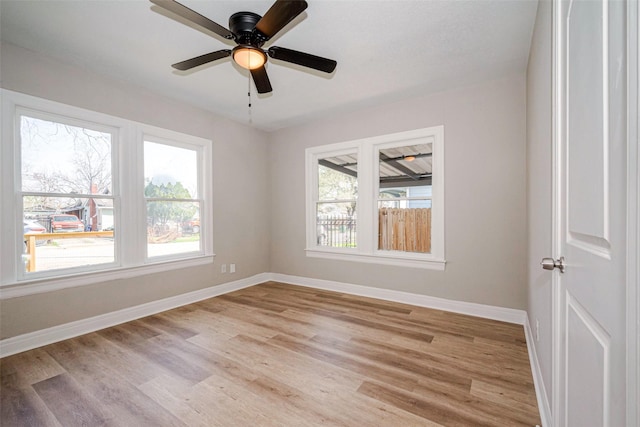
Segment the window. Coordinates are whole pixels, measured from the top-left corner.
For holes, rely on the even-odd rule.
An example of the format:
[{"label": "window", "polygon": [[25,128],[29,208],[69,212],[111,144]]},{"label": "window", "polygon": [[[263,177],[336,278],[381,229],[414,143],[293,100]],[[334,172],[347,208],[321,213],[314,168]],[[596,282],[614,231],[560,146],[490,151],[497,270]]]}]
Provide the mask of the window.
[{"label": "window", "polygon": [[[113,237],[113,220],[112,151],[117,130],[76,122],[66,118],[18,109],[20,149],[22,217],[24,225],[24,261],[25,276],[53,270],[98,265],[112,265],[115,260],[115,249]],[[40,240],[37,234],[60,234]],[[108,229],[112,231],[99,234],[91,233]]]},{"label": "window", "polygon": [[311,256],[444,270],[444,235],[443,126],[429,128],[355,141],[310,148],[306,150],[307,192],[307,255]]},{"label": "window", "polygon": [[211,142],[206,140],[16,93],[2,90],[2,195],[16,195],[0,199],[0,227],[3,237],[0,242],[2,293],[17,296],[40,291],[44,286],[48,290],[211,262],[213,257],[211,231],[207,226],[211,213]]},{"label": "window", "polygon": [[198,182],[198,147],[179,147],[167,142],[153,142],[144,140],[144,194],[146,206],[147,228],[147,254],[149,258],[170,256],[178,253],[201,252],[200,237],[200,216],[203,200],[199,199]]},{"label": "window", "polygon": [[357,183],[357,152],[347,152],[332,156],[318,159],[317,177],[318,179],[316,209],[316,238],[318,246],[341,247],[348,248],[357,246],[356,231]]}]

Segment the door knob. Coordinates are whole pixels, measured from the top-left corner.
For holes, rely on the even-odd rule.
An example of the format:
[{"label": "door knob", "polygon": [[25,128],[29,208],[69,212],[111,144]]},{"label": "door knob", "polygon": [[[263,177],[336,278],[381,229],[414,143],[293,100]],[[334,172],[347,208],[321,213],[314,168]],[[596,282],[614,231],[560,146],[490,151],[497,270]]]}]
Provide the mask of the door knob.
[{"label": "door knob", "polygon": [[564,257],[561,256],[558,260],[554,260],[553,258],[543,258],[541,262],[543,269],[548,270],[553,270],[554,268],[558,268],[562,274],[563,272],[564,274],[565,266],[564,261]]}]

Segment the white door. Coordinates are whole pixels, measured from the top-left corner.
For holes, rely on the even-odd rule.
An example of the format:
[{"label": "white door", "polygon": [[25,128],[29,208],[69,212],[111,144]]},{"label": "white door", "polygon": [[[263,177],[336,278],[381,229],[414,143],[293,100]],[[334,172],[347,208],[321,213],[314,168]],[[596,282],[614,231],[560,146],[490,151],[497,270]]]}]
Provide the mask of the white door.
[{"label": "white door", "polygon": [[555,426],[587,427],[594,426],[625,426],[625,341],[626,167],[626,84],[625,41],[626,17],[625,2],[614,0],[562,0],[554,3],[554,81],[555,155],[554,170],[555,182],[554,255],[565,259],[566,271],[554,271],[554,379],[553,413]]}]

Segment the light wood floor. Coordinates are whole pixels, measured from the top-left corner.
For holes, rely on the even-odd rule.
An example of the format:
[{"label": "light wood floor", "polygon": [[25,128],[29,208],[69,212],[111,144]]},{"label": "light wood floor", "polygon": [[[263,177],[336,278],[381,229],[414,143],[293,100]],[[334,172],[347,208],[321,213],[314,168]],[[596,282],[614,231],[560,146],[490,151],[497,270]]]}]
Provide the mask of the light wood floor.
[{"label": "light wood floor", "polygon": [[271,282],[2,359],[1,364],[1,426],[251,426],[534,426],[540,422],[522,326],[383,301]]}]

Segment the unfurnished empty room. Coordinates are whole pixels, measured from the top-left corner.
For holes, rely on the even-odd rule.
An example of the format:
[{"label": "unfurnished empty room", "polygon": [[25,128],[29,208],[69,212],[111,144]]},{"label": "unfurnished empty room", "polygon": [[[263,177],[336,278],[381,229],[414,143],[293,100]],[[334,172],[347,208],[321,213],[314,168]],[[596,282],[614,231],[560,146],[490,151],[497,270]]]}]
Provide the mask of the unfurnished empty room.
[{"label": "unfurnished empty room", "polygon": [[637,1],[565,0],[124,0],[0,0],[0,422],[1,426],[417,426],[640,427],[640,296],[639,9]]}]

